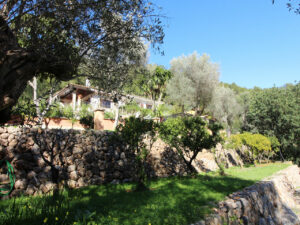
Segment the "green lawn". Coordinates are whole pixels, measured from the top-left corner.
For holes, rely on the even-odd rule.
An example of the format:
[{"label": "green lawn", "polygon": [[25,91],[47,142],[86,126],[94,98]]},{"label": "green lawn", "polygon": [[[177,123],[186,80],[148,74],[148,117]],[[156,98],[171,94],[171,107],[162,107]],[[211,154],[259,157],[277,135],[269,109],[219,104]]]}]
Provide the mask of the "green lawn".
[{"label": "green lawn", "polygon": [[5,224],[31,224],[128,224],[145,224],[143,225],[156,224],[189,224],[202,218],[205,214],[209,213],[209,209],[214,203],[223,199],[229,194],[252,184],[276,172],[289,166],[289,164],[270,164],[261,166],[245,168],[231,168],[226,170],[227,176],[221,177],[217,173],[201,174],[194,178],[186,177],[176,177],[153,180],[148,183],[149,191],[137,192],[132,191],[134,184],[91,186],[66,193],[54,203],[51,196],[47,196],[35,198],[21,197],[15,200],[2,200],[0,203],[0,223]]}]

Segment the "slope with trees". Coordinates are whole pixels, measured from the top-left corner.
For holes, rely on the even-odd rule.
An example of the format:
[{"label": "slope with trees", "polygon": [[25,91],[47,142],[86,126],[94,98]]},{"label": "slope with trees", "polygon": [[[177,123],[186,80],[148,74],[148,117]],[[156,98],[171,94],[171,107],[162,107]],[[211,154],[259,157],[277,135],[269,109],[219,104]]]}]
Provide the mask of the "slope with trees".
[{"label": "slope with trees", "polygon": [[68,80],[80,74],[78,67],[80,66],[91,71],[88,75],[101,83],[104,77],[112,83],[122,84],[126,78],[128,67],[141,57],[139,53],[143,46],[142,39],[147,40],[154,46],[163,42],[164,35],[160,19],[156,11],[156,7],[147,0],[136,1],[132,0],[119,1],[115,0],[96,1],[92,0],[80,1],[63,1],[55,0],[51,1],[41,0],[34,1],[30,0],[3,0],[0,5],[0,117],[2,123],[8,119],[12,106],[16,104],[19,97],[25,89],[27,82],[37,75],[48,76],[53,76],[60,80]]}]

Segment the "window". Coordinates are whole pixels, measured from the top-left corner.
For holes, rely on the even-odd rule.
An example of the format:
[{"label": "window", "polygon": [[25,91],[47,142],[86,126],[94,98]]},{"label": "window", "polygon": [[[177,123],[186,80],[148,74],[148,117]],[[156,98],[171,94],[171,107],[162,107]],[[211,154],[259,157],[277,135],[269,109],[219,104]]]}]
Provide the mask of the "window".
[{"label": "window", "polygon": [[111,108],[111,101],[106,100],[102,100],[101,103],[101,107],[107,108]]}]

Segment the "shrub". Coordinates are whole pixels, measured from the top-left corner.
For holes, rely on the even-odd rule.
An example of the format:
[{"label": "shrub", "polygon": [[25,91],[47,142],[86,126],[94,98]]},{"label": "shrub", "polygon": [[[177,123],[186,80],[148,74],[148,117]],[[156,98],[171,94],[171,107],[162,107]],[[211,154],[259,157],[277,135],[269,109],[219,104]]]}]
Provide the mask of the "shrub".
[{"label": "shrub", "polygon": [[145,168],[145,164],[147,156],[149,152],[145,143],[144,139],[147,135],[152,141],[155,139],[156,133],[157,124],[152,120],[146,120],[139,118],[130,117],[125,120],[125,124],[119,124],[116,129],[116,133],[121,140],[126,143],[129,151],[135,154],[136,168],[138,183],[137,190],[146,188],[145,187],[146,173]]},{"label": "shrub", "polygon": [[[246,152],[245,154],[250,156],[253,163],[257,160],[261,163],[261,160],[267,157],[268,158],[268,160],[271,155],[272,149],[271,142],[269,138],[260,134],[253,134],[246,132],[245,133],[233,135],[230,137],[228,146],[232,146],[234,149],[238,149],[242,147],[242,145],[243,145],[247,146],[250,150],[250,152]],[[274,145],[276,145],[276,141],[274,138]]]},{"label": "shrub", "polygon": [[82,104],[80,109],[78,113],[79,119],[80,124],[82,124],[88,127],[89,128],[93,128],[94,126],[94,117],[93,113],[90,109],[90,106],[86,104]]},{"label": "shrub", "polygon": [[[184,161],[191,173],[196,171],[192,165],[193,160],[197,157],[198,153],[202,151],[202,149],[209,149],[214,147],[221,139],[219,132],[222,127],[216,123],[206,123],[202,118],[198,117],[179,117],[175,118],[170,118],[160,125],[160,137],[171,146],[175,148],[180,156]],[[189,159],[185,158],[190,155]]]},{"label": "shrub", "polygon": [[115,116],[113,112],[105,112],[104,115],[104,119],[115,119]]}]

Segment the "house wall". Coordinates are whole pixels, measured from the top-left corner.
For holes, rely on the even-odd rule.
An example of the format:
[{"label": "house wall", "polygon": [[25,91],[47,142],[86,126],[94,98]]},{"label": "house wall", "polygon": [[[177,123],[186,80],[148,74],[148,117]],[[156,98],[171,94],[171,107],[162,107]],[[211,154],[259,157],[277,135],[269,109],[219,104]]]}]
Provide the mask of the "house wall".
[{"label": "house wall", "polygon": [[[72,121],[66,118],[44,118],[44,121],[42,126],[43,128],[56,129],[70,129],[83,130],[89,128],[84,125],[80,124],[79,120],[76,120],[72,125]],[[114,128],[114,120],[108,119],[104,119],[104,117],[102,118],[100,122],[101,122],[102,126],[96,129],[99,130],[113,130]],[[6,123],[6,125],[20,125],[21,123],[21,118],[17,116],[14,116],[11,120]],[[34,126],[35,124],[31,122],[25,122],[25,125],[30,125]]]}]

